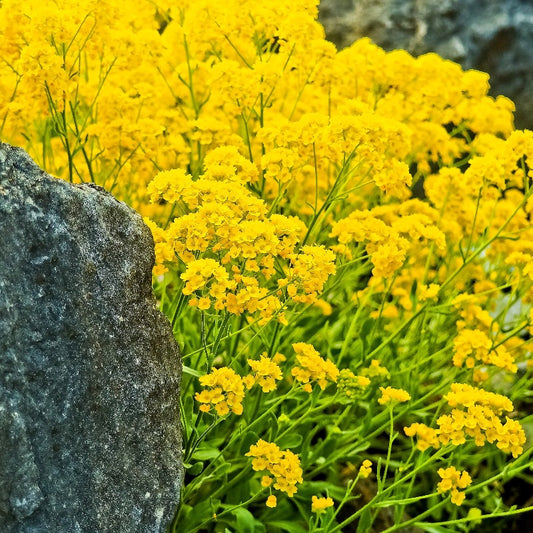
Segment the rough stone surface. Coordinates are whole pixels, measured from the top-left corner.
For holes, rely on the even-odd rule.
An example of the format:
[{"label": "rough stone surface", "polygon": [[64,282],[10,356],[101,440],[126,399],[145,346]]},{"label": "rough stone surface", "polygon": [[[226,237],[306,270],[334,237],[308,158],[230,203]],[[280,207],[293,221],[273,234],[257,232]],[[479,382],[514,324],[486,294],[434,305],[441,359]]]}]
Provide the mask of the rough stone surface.
[{"label": "rough stone surface", "polygon": [[491,77],[491,95],[504,94],[516,103],[516,126],[533,128],[533,34],[533,2],[529,0],[322,0],[320,4],[320,19],[324,26],[328,37],[340,47],[346,47],[359,37],[367,36],[387,50],[402,48],[417,56],[429,52],[435,52],[446,58],[459,62],[466,69],[472,68],[488,72]]},{"label": "rough stone surface", "polygon": [[168,323],[156,308],[151,291],[151,269],[154,261],[152,235],[137,214],[97,186],[71,184],[51,177],[39,169],[24,151],[0,143],[0,533],[117,533],[165,531],[178,501],[182,476],[178,392],[181,370],[179,354]]}]

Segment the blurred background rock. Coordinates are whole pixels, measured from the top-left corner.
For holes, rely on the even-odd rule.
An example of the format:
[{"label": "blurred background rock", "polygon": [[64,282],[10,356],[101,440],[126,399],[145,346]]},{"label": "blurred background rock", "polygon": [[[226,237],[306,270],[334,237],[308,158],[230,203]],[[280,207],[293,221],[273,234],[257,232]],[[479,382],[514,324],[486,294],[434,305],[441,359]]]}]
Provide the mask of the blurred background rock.
[{"label": "blurred background rock", "polygon": [[320,20],[325,27],[327,38],[341,48],[348,46],[356,39],[367,36],[386,50],[405,49],[416,56],[429,52],[435,52],[445,58],[458,62],[466,69],[477,69],[490,73],[491,95],[503,94],[513,100],[516,106],[515,124],[517,128],[533,128],[533,0],[320,0]]}]

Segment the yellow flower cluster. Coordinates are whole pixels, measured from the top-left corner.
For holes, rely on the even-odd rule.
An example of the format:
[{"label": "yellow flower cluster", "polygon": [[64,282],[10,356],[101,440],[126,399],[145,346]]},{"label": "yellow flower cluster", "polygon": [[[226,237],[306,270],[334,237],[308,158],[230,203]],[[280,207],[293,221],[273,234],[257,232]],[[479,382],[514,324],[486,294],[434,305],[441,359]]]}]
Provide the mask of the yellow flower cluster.
[{"label": "yellow flower cluster", "polygon": [[323,391],[329,382],[336,382],[340,372],[332,361],[322,358],[312,345],[300,342],[292,345],[296,355],[299,366],[294,366],[291,372],[296,380],[304,384],[304,390],[308,392],[312,392],[312,387],[311,382],[316,382]]},{"label": "yellow flower cluster", "polygon": [[[361,177],[370,178],[374,188],[390,197],[406,198],[412,178],[408,165],[415,164],[419,175],[429,174],[433,162],[448,165],[471,151],[481,159],[470,172],[473,176],[493,167],[494,153],[481,151],[490,141],[474,146],[460,133],[465,130],[489,138],[493,148],[497,134],[507,136],[512,132],[512,103],[503,98],[489,98],[487,75],[474,71],[463,72],[459,66],[430,53],[416,59],[403,51],[386,52],[364,38],[338,54],[317,21],[316,0],[281,1],[259,5],[251,0],[233,0],[222,6],[207,0],[193,2],[80,0],[65,6],[7,0],[0,7],[1,54],[4,60],[0,68],[0,112],[4,138],[28,147],[41,164],[56,175],[79,181],[93,179],[111,188],[147,215],[161,213],[161,205],[148,206],[146,186],[156,169],[188,168],[194,179],[207,167],[207,180],[232,179],[235,184],[250,184],[300,214],[309,213],[310,205],[320,207],[335,179],[331,169],[348,161],[357,172],[343,177],[346,191],[361,184]],[[375,258],[377,272],[387,274],[401,262],[403,242],[392,239],[390,250],[396,256],[390,264],[385,260],[386,242],[382,242]],[[523,135],[501,150],[517,155],[527,142]],[[491,183],[501,183],[499,172],[491,171]]]},{"label": "yellow flower cluster", "polygon": [[393,404],[401,403],[409,401],[411,397],[408,392],[402,389],[397,389],[390,387],[380,387],[380,389],[382,396],[378,399],[378,403],[382,405],[390,404],[395,405]]},{"label": "yellow flower cluster", "polygon": [[512,356],[503,344],[493,349],[493,344],[487,334],[480,330],[473,330],[465,328],[460,330],[454,341],[454,354],[453,361],[454,365],[460,367],[466,362],[467,368],[473,368],[476,361],[480,361],[486,364],[490,364],[507,370],[511,372],[517,372],[517,367]]},{"label": "yellow flower cluster", "polygon": [[303,246],[301,253],[291,256],[291,264],[289,270],[289,274],[287,278],[288,284],[284,284],[285,280],[279,285],[286,287],[288,295],[296,302],[308,304],[315,302],[329,276],[335,273],[335,255],[332,251],[320,246]]},{"label": "yellow flower cluster", "polygon": [[[166,231],[151,223],[156,244],[157,274],[165,273],[166,266],[177,258],[187,265],[180,278],[186,282],[183,291],[185,295],[197,294],[189,299],[189,304],[202,310],[225,310],[238,315],[246,312],[251,315],[258,313],[263,323],[276,315],[280,322],[285,323],[282,300],[288,299],[298,303],[315,303],[328,277],[335,272],[335,253],[320,246],[304,246],[297,252],[296,247],[305,232],[305,225],[297,217],[274,214],[268,216],[265,202],[259,199],[245,186],[245,182],[252,183],[256,176],[236,148],[217,149],[206,156],[205,173],[197,180],[180,170],[164,171],[147,187],[154,201],[161,199],[183,208],[187,213],[175,218]],[[286,261],[285,277],[277,277],[274,265],[276,260]],[[220,160],[223,155],[229,159]]]},{"label": "yellow flower cluster", "polygon": [[452,410],[451,414],[441,416],[437,421],[439,428],[439,439],[444,445],[451,441],[455,445],[465,442],[467,436],[473,437],[477,446],[483,446],[486,440],[490,443],[496,442],[497,448],[516,457],[522,453],[525,440],[525,433],[519,422],[506,417],[506,421],[502,424],[501,417],[502,413],[514,411],[512,402],[506,397],[464,384],[452,384],[450,393],[444,396]]},{"label": "yellow flower cluster", "polygon": [[444,397],[452,409],[450,414],[440,416],[437,421],[438,429],[432,429],[423,424],[416,423],[404,428],[406,435],[418,438],[417,446],[422,452],[429,447],[437,448],[441,445],[451,443],[456,446],[464,443],[468,437],[473,437],[477,446],[483,446],[486,442],[495,443],[499,449],[516,457],[522,453],[526,439],[524,430],[518,421],[505,417],[505,423],[501,419],[503,413],[513,411],[513,403],[506,397],[464,384],[456,383],[451,385],[451,391]]},{"label": "yellow flower cluster", "polygon": [[227,271],[213,259],[199,259],[191,261],[188,266],[187,270],[181,274],[180,278],[186,282],[183,291],[184,295],[189,295],[198,290],[208,286],[212,280],[214,282],[210,288],[210,292],[217,295],[220,291],[224,291],[229,277]]},{"label": "yellow flower cluster", "polygon": [[419,290],[419,299],[422,301],[431,300],[437,297],[440,289],[440,285],[433,283],[428,286],[426,285],[422,285]]},{"label": "yellow flower cluster", "polygon": [[277,505],[277,497],[274,495],[269,495],[265,504],[267,507],[271,508],[275,508]]},{"label": "yellow flower cluster", "polygon": [[[333,251],[320,246],[298,248],[306,231],[305,219],[325,211],[317,226],[330,226],[335,250],[351,255],[364,246],[372,262],[374,278],[391,278],[405,268],[414,275],[447,252],[447,244],[470,234],[474,243],[486,227],[496,228],[523,198],[523,163],[533,153],[531,132],[512,132],[512,102],[487,96],[488,77],[429,54],[415,58],[403,51],[386,52],[364,38],[339,53],[325,40],[314,0],[284,1],[259,5],[251,0],[232,0],[222,7],[208,0],[168,2],[101,0],[79,0],[61,8],[31,0],[22,3],[6,0],[1,7],[0,121],[2,138],[25,145],[42,166],[59,176],[76,181],[96,181],[159,222],[170,221],[162,227],[150,222],[156,243],[157,275],[201,259],[214,259],[227,270],[227,277],[217,268],[197,289],[186,279],[190,304],[201,309],[256,314],[265,321],[275,316],[284,323],[286,298],[299,303],[313,303],[335,269]],[[506,230],[521,233],[523,245],[511,239],[498,241],[486,252],[491,259],[503,252],[509,266],[518,265],[528,276],[533,237],[525,207]],[[398,279],[391,291],[408,309],[409,276]],[[503,368],[513,368],[509,353],[501,345],[488,355]],[[427,202],[410,198],[409,184],[423,176]],[[420,294],[421,300],[435,296],[436,278]],[[457,158],[471,156],[466,172],[453,166]],[[198,280],[194,264],[185,276]],[[337,205],[327,203],[334,189]],[[444,167],[432,174],[436,163]],[[436,277],[446,277],[446,267]]]},{"label": "yellow flower cluster", "polygon": [[440,443],[438,435],[438,431],[420,423],[414,423],[407,427],[404,427],[404,431],[407,436],[417,438],[417,448],[422,452],[431,447],[436,448],[440,448]]},{"label": "yellow flower cluster", "polygon": [[226,416],[230,411],[238,415],[242,414],[243,410],[242,402],[245,396],[243,379],[231,369],[227,367],[223,367],[218,369],[214,369],[211,373],[200,377],[199,380],[201,384],[205,389],[195,395],[195,399],[200,403],[200,410],[204,412],[208,412],[214,407],[218,416]]},{"label": "yellow flower cluster", "polygon": [[368,478],[371,473],[372,461],[365,459],[362,463],[359,469],[359,476],[364,479]]},{"label": "yellow flower cluster", "polygon": [[312,504],[311,508],[312,512],[319,514],[324,512],[328,508],[334,505],[332,498],[328,497],[327,498],[314,496],[313,494],[312,499]]},{"label": "yellow flower cluster", "polygon": [[282,378],[282,372],[277,363],[285,359],[284,355],[277,353],[271,360],[266,353],[262,353],[259,360],[248,359],[248,363],[253,370],[253,374],[245,377],[244,381],[248,389],[251,388],[256,383],[260,385],[263,392],[267,393],[276,390],[276,381],[283,379]]},{"label": "yellow flower cluster", "polygon": [[460,506],[463,502],[465,498],[465,494],[458,489],[464,489],[471,484],[472,480],[467,471],[459,471],[454,467],[453,466],[446,468],[439,468],[438,473],[442,480],[438,484],[438,492],[444,492],[451,491],[451,500],[455,505]]},{"label": "yellow flower cluster", "polygon": [[[455,366],[460,367],[465,364],[467,368],[473,368],[478,362],[504,369],[510,372],[516,373],[517,369],[512,353],[508,350],[508,338],[498,342],[503,335],[498,335],[498,328],[489,313],[479,305],[475,303],[475,299],[468,295],[464,294],[454,298],[453,304],[460,312],[461,319],[457,323],[458,333],[454,341],[454,351],[453,362]],[[491,333],[495,329],[494,341],[491,338]]]},{"label": "yellow flower cluster", "polygon": [[[485,263],[480,259],[472,262],[456,280],[455,285],[459,292],[465,293],[468,281],[472,282],[474,293],[481,293],[495,288],[504,280],[522,283],[528,278],[528,257],[533,249],[533,232],[529,223],[529,215],[532,206],[528,194],[531,172],[526,162],[532,154],[533,138],[530,131],[513,131],[501,137],[488,132],[480,132],[471,143],[472,156],[465,171],[445,166],[425,179],[424,188],[429,202],[441,212],[442,228],[449,241],[464,239],[468,247],[467,254],[472,254],[482,239],[493,240],[483,255]],[[480,307],[477,318],[470,309],[475,303],[466,301],[470,295],[460,294],[457,307],[467,316],[457,324],[459,328],[479,329],[488,335],[490,326],[479,311],[488,311]],[[502,368],[513,368],[507,352],[492,355]],[[497,346],[504,340],[496,328],[491,331],[491,339]],[[484,296],[477,300],[484,307],[491,305]],[[457,257],[451,267],[456,268],[462,259]],[[530,300],[530,295],[526,294],[525,300]]]},{"label": "yellow flower cluster", "polygon": [[[246,456],[252,457],[252,466],[255,471],[262,471],[266,470],[274,479],[274,488],[286,493],[291,497],[297,492],[297,484],[303,482],[299,457],[289,450],[282,451],[275,443],[271,443],[261,439],[255,444],[250,446],[250,450],[246,454]],[[263,481],[263,486],[267,486],[271,483]]]},{"label": "yellow flower cluster", "polygon": [[[334,223],[329,237],[336,238],[341,246],[345,247],[352,244],[366,243],[366,250],[369,255],[374,266],[373,273],[375,277],[390,277],[404,265],[405,259],[409,256],[411,261],[429,243],[435,243],[438,250],[442,253],[446,251],[446,241],[445,234],[437,227],[436,223],[439,218],[438,212],[426,206],[424,212],[415,214],[409,212],[419,204],[415,199],[403,203],[377,207],[370,210],[353,210],[349,216]],[[352,253],[347,249],[347,254],[350,258]]]}]

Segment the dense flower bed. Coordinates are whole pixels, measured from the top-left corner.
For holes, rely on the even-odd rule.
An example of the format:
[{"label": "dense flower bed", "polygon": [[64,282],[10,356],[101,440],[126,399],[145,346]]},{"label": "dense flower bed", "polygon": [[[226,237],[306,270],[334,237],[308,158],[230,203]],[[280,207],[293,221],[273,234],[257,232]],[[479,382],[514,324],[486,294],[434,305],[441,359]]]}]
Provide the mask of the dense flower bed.
[{"label": "dense flower bed", "polygon": [[523,501],[509,501],[504,484],[528,477],[532,368],[528,343],[533,329],[533,247],[531,171],[533,132],[513,130],[513,102],[487,96],[489,76],[428,54],[415,59],[402,50],[387,53],[364,38],[339,53],[324,37],[314,0],[95,1],[49,2],[2,0],[0,12],[0,137],[26,148],[44,169],[71,182],[95,181],[143,213],[156,241],[155,290],[183,351],[182,416],[186,478],[175,531],[394,531],[413,524],[425,531],[467,530],[485,516],[506,517],[522,511]]}]

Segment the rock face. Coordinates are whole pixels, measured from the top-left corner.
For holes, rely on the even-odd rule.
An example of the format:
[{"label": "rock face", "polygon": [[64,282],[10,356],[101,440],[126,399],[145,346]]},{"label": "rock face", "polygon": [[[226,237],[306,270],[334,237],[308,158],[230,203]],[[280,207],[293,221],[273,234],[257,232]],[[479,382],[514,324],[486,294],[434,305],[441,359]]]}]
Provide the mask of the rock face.
[{"label": "rock face", "polygon": [[0,532],[49,533],[164,532],[176,509],[182,477],[178,390],[181,373],[180,357],[168,323],[156,308],[151,291],[151,269],[154,261],[152,235],[137,214],[97,186],[73,185],[51,177],[39,169],[24,151],[0,143]]},{"label": "rock face", "polygon": [[531,89],[533,81],[533,1],[524,0],[322,0],[320,4],[320,19],[325,27],[328,38],[341,47],[347,46],[360,37],[367,36],[387,50],[402,48],[417,56],[429,52],[435,52],[444,57],[460,63],[467,69],[472,68],[488,72],[491,77],[491,95],[503,94],[513,100],[517,106],[516,126],[533,128],[533,93]]}]

